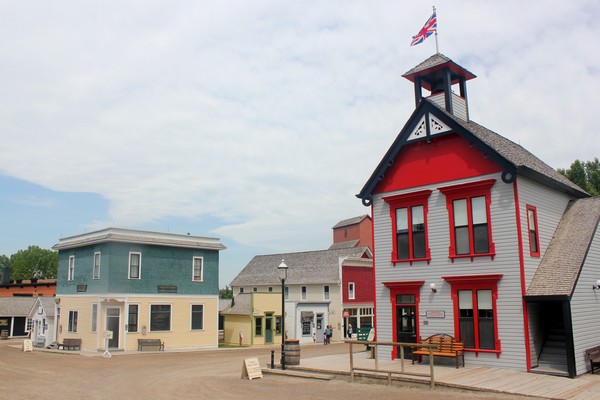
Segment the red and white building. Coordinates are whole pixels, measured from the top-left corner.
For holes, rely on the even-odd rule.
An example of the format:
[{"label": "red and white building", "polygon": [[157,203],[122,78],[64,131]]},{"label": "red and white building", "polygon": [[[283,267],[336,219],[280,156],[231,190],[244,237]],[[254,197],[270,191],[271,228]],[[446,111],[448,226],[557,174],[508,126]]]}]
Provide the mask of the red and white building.
[{"label": "red and white building", "polygon": [[[476,76],[442,54],[436,54],[403,75],[414,84],[416,108],[358,195],[371,210],[374,234],[376,336],[378,341],[413,342],[437,333],[449,334],[466,343],[466,364],[481,365],[576,376],[588,371],[584,350],[598,344],[600,296],[596,281],[600,278],[600,236],[596,235],[600,212],[600,198],[594,198],[517,144],[471,120],[465,83]],[[379,358],[395,359],[399,356],[398,348],[379,346]]]}]

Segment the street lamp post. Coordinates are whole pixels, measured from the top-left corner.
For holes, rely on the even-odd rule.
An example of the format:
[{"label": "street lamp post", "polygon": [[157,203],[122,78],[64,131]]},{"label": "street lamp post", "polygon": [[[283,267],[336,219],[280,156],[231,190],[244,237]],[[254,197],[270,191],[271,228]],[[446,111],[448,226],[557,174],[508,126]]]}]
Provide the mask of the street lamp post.
[{"label": "street lamp post", "polygon": [[288,268],[283,259],[278,267],[279,277],[281,284],[281,306],[282,310],[281,323],[281,333],[282,337],[281,350],[281,366],[282,370],[285,370],[285,308],[285,282],[287,278],[287,272]]}]

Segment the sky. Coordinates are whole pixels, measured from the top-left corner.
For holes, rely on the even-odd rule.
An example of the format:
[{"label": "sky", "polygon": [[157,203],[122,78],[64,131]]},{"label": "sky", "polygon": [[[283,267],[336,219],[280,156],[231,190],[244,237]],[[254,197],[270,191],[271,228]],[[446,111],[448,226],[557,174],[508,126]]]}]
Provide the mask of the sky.
[{"label": "sky", "polygon": [[[339,1],[232,0],[208,1],[16,1],[0,0],[0,254],[10,255],[31,245],[49,249],[62,238],[109,227],[118,227],[216,237],[228,248],[220,254],[220,286],[224,288],[255,255],[326,249],[333,241],[332,227],[340,220],[371,213],[356,197],[416,106],[412,84],[401,75],[436,52],[434,35],[413,48],[409,43],[432,13],[432,4],[397,0]],[[568,168],[575,159],[590,160],[600,156],[597,95],[600,91],[600,56],[596,43],[600,33],[600,3],[594,0],[514,1],[437,0],[439,51],[478,76],[467,83],[471,119],[525,147],[553,168]]]}]

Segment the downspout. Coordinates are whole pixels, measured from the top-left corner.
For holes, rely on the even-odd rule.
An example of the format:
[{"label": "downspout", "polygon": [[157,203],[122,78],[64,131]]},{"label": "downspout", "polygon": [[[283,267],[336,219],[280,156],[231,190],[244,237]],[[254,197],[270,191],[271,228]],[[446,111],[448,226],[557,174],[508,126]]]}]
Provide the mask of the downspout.
[{"label": "downspout", "polygon": [[373,205],[371,205],[371,216],[373,223],[371,224],[372,230],[372,241],[373,239],[372,246],[373,246],[372,251],[372,256],[373,256],[372,260],[373,266],[372,265],[373,283],[373,291],[372,295],[373,303],[373,321],[374,341],[376,341],[378,336],[377,321],[377,314],[376,310],[377,304],[377,288],[376,271],[375,273],[376,267],[375,242],[374,223],[374,214]]},{"label": "downspout", "polygon": [[340,313],[339,317],[341,330],[340,331],[340,340],[344,340],[345,334],[347,328],[344,323],[344,317],[343,315],[345,307],[343,299],[343,263],[348,257],[338,257],[339,275],[339,282],[338,280],[340,302],[339,303],[341,307],[340,309]]},{"label": "downspout", "polygon": [[522,299],[521,297],[523,312],[524,335],[525,341],[525,349],[527,372],[531,372],[531,351],[529,337],[530,339],[527,304],[525,300],[526,290],[526,280],[524,260],[523,245],[522,231],[521,227],[520,206],[518,193],[517,180],[513,181],[513,187],[515,203],[515,207],[517,231],[520,271],[521,289]]}]

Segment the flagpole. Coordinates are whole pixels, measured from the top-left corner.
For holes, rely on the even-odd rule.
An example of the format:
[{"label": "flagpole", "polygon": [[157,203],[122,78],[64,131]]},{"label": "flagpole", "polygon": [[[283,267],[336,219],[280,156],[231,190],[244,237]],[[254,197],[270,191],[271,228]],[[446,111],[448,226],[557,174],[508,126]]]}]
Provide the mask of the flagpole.
[{"label": "flagpole", "polygon": [[[435,41],[436,49],[436,53],[439,54],[438,36],[437,26],[436,25],[435,36]],[[436,14],[436,20],[437,18],[436,12],[436,8],[434,5],[433,8],[433,12],[435,16]]]}]

